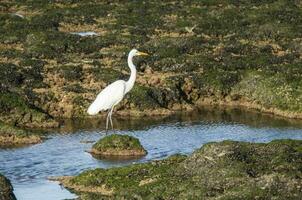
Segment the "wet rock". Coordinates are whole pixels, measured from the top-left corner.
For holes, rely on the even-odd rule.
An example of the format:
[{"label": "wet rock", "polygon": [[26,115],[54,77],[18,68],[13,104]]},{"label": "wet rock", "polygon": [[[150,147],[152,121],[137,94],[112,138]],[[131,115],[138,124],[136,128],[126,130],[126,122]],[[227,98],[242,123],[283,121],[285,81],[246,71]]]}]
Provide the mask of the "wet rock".
[{"label": "wet rock", "polygon": [[0,175],[0,200],[16,200],[16,198],[14,194],[13,193],[13,188],[10,182],[6,177],[1,174]]},{"label": "wet rock", "polygon": [[82,66],[65,65],[60,67],[60,72],[59,72],[62,76],[64,78],[69,81],[80,80],[83,74]]},{"label": "wet rock", "polygon": [[117,168],[88,170],[75,177],[62,177],[61,180],[64,186],[79,194],[82,199],[96,199],[98,198],[109,199],[157,198],[162,199],[252,199],[299,199],[302,194],[301,188],[302,182],[302,175],[300,167],[302,163],[302,150],[301,152],[302,141],[294,140],[277,140],[266,144],[226,141],[206,144],[188,157],[179,155],[173,156],[163,160]]},{"label": "wet rock", "polygon": [[148,82],[149,85],[154,87],[155,86],[160,83],[160,78],[158,77],[151,77],[149,81]]},{"label": "wet rock", "polygon": [[140,143],[138,139],[131,136],[125,135],[111,134],[113,135],[106,136],[93,145],[92,149],[88,152],[101,156],[142,156],[147,154],[147,152]]},{"label": "wet rock", "polygon": [[152,74],[153,73],[153,69],[152,71],[151,67],[147,66],[144,71],[144,73],[148,74]]},{"label": "wet rock", "polygon": [[6,92],[2,92],[0,95],[0,121],[10,124],[14,124],[20,126],[32,128],[32,127],[49,128],[58,127],[59,123],[50,116],[39,109],[36,108],[28,102],[25,98],[20,95],[16,93]]},{"label": "wet rock", "polygon": [[26,145],[39,143],[43,141],[41,136],[37,134],[20,128],[2,123],[0,121],[0,145],[1,147],[14,146]]},{"label": "wet rock", "polygon": [[154,98],[154,91],[157,90],[150,87],[143,86],[139,84],[136,84],[128,95],[128,100],[131,104],[133,109],[134,108],[142,111],[145,109],[155,109],[160,107],[160,105],[156,98]]},{"label": "wet rock", "polygon": [[[127,53],[133,47],[148,52],[151,56],[134,60],[138,70],[136,85],[119,106],[117,111],[134,114],[151,115],[155,113],[146,111],[175,108],[180,109],[208,104],[240,105],[292,118],[302,118],[302,99],[301,42],[300,30],[301,18],[300,5],[297,1],[259,2],[249,1],[241,3],[231,1],[223,2],[219,1],[207,2],[195,1],[191,4],[156,1],[130,1],[125,4],[121,2],[109,3],[105,1],[95,2],[83,2],[73,5],[69,1],[47,6],[36,2],[19,1],[14,3],[2,2],[0,8],[3,12],[0,16],[0,62],[0,121],[27,127],[46,127],[59,126],[54,118],[68,117],[66,118],[87,117],[87,107],[104,87],[118,79],[128,80]],[[15,95],[7,101],[1,101],[7,93]],[[24,18],[12,15],[14,12],[24,14]],[[14,98],[22,103],[16,104]],[[81,37],[84,33],[89,37]],[[15,10],[22,7],[21,11]],[[95,37],[95,33],[100,35]]]}]

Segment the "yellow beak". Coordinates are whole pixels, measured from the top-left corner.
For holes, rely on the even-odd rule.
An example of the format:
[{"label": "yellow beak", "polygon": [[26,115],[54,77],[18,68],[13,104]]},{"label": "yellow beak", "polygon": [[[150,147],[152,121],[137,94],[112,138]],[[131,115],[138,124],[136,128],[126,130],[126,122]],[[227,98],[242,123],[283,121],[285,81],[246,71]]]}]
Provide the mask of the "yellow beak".
[{"label": "yellow beak", "polygon": [[137,52],[137,55],[142,56],[149,56],[149,54],[142,52]]}]

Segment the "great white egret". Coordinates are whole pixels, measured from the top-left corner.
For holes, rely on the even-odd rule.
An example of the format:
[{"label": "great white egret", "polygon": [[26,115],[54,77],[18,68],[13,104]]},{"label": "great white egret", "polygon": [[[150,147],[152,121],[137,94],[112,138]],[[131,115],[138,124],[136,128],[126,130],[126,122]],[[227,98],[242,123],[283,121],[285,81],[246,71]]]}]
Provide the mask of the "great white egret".
[{"label": "great white egret", "polygon": [[94,101],[89,107],[87,111],[89,115],[95,115],[104,110],[109,110],[106,120],[106,130],[108,130],[109,118],[111,124],[112,130],[113,128],[112,117],[111,118],[112,114],[114,108],[123,98],[133,87],[135,82],[136,76],[136,68],[134,64],[133,63],[133,57],[136,56],[146,56],[149,54],[142,52],[141,52],[135,49],[133,49],[129,52],[128,59],[128,65],[130,69],[131,73],[130,77],[128,81],[120,80],[118,80],[112,83],[105,88],[99,93]]}]

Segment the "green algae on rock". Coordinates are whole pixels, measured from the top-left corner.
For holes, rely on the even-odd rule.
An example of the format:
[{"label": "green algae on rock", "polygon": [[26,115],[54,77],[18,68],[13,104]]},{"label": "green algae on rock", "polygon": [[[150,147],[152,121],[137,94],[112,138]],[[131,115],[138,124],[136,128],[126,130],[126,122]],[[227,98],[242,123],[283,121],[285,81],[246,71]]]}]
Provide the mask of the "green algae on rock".
[{"label": "green algae on rock", "polygon": [[0,147],[3,146],[17,146],[21,145],[34,144],[42,142],[42,137],[37,134],[32,133],[23,129],[1,123],[0,124]]},{"label": "green algae on rock", "polygon": [[302,141],[294,140],[276,140],[266,144],[262,143],[254,143],[227,141],[208,143],[189,156],[176,155],[163,160],[109,169],[98,169],[86,171],[77,176],[73,177],[59,178],[64,186],[79,195],[81,199],[175,199],[290,199],[299,199],[302,194],[301,188],[302,182],[302,173],[301,169],[302,161]]},{"label": "green algae on rock", "polygon": [[[120,78],[128,79],[126,55],[130,48],[134,47],[149,52],[152,56],[143,60],[136,60],[138,74],[136,85],[117,108],[119,113],[136,114],[140,112],[144,115],[167,114],[179,109],[207,104],[239,105],[291,118],[302,118],[302,75],[301,60],[302,50],[301,27],[302,15],[300,2],[287,0],[265,1],[202,1],[196,0],[179,2],[151,0],[147,2],[143,1],[111,1],[61,1],[49,4],[32,1],[3,1],[0,6],[0,32],[2,36],[0,40],[0,118],[2,122],[28,127],[57,127],[56,118],[87,117],[86,108],[100,90],[113,81]],[[70,33],[92,31],[96,32],[100,36],[82,37]],[[19,10],[26,17],[22,18],[12,15]],[[152,72],[146,73],[145,68],[152,68]]]},{"label": "green algae on rock", "polygon": [[142,156],[147,154],[147,152],[140,143],[138,139],[131,136],[125,135],[111,134],[113,135],[106,136],[93,145],[92,149],[89,151],[90,153],[102,156]]},{"label": "green algae on rock", "polygon": [[[58,127],[59,123],[54,119],[46,113],[37,108],[29,103],[28,101],[31,98],[36,98],[30,95],[36,96],[30,93],[24,95],[25,97],[19,94],[12,92],[1,91],[0,96],[0,121],[4,122],[8,124],[14,124],[20,126],[31,128],[49,128]],[[26,97],[28,100],[25,100]]]},{"label": "green algae on rock", "polygon": [[13,192],[13,188],[10,182],[6,177],[1,174],[0,175],[0,200],[16,200],[16,198]]}]

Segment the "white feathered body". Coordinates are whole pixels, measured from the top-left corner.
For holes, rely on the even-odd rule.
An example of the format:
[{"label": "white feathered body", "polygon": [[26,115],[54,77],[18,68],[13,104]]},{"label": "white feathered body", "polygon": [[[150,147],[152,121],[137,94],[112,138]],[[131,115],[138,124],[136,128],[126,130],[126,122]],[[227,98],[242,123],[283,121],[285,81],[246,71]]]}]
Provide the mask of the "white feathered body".
[{"label": "white feathered body", "polygon": [[[135,49],[132,49],[129,54],[128,57],[128,65],[130,69],[131,72],[130,77],[128,81],[120,80],[116,81],[109,85],[99,93],[95,100],[89,107],[87,111],[89,115],[95,115],[99,113],[101,111],[111,109],[120,102],[123,98],[125,94],[129,92],[133,87],[135,82],[136,76],[136,68],[132,60],[135,55],[140,55],[138,54],[143,55],[146,53],[139,52]],[[112,109],[111,112],[110,116],[111,118],[112,111]]]},{"label": "white feathered body", "polygon": [[123,80],[117,80],[109,85],[100,92],[97,96],[95,100],[89,107],[87,111],[89,115],[95,115],[99,113],[101,111],[110,109],[114,106],[118,104],[123,98],[126,92],[126,82]]}]

